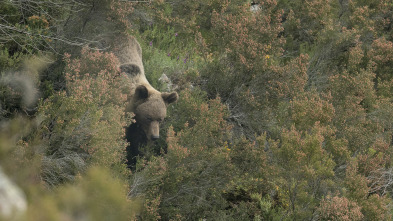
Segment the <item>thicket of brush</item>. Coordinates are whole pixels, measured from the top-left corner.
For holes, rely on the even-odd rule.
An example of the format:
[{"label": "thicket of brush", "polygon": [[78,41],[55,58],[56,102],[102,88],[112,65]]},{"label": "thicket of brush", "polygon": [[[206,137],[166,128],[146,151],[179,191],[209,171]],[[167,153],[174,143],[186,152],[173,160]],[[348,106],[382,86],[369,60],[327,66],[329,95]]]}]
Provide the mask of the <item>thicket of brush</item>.
[{"label": "thicket of brush", "polygon": [[[234,0],[170,1],[152,1],[148,3],[134,3],[112,0],[76,1],[72,0],[34,1],[9,1],[0,6],[1,21],[0,31],[1,103],[0,166],[27,195],[28,208],[21,220],[265,220],[390,220],[392,215],[393,77],[392,71],[393,61],[393,5],[390,1],[334,0],[287,0],[253,1],[255,11],[250,10],[250,2]],[[155,145],[139,147],[140,156],[134,171],[126,169],[124,128],[132,122],[132,117],[124,114],[126,94],[124,77],[118,74],[117,60],[109,51],[99,50],[101,37],[115,30],[131,33],[141,43],[146,74],[151,84],[161,91],[173,89],[179,91],[180,101],[168,108],[168,117],[161,127],[163,136]],[[162,74],[167,75],[171,81],[159,81]],[[102,22],[102,30],[93,22]]]}]

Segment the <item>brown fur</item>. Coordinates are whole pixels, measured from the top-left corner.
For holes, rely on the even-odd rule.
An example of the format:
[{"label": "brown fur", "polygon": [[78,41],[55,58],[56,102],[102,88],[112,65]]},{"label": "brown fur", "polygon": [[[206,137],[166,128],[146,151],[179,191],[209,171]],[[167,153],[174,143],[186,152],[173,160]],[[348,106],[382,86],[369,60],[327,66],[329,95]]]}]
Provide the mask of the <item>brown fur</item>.
[{"label": "brown fur", "polygon": [[135,115],[136,122],[140,125],[148,140],[154,140],[159,138],[159,126],[166,116],[167,105],[174,102],[178,99],[178,95],[176,92],[168,93],[162,93],[153,88],[147,80],[145,76],[142,60],[142,51],[140,46],[134,37],[124,37],[119,37],[116,46],[113,51],[120,61],[120,70],[128,75],[130,82],[130,92],[128,96],[128,103],[126,107],[126,112],[133,112]]}]

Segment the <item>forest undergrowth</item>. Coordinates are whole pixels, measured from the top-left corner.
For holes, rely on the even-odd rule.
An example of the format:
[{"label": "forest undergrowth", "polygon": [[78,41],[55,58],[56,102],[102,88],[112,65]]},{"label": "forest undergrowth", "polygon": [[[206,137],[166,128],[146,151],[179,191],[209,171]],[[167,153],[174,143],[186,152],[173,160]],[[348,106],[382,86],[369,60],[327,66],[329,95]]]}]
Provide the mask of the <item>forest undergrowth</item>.
[{"label": "forest undergrowth", "polygon": [[[393,3],[388,0],[287,0],[252,1],[231,0],[171,1],[161,0],[141,2],[110,0],[15,0],[1,2],[0,10],[0,169],[24,192],[27,208],[10,216],[0,215],[0,220],[322,220],[392,220],[393,156]],[[124,114],[127,97],[127,80],[118,70],[118,60],[103,44],[106,37],[118,33],[127,33],[137,38],[142,48],[145,73],[151,85],[161,92],[178,91],[179,99],[176,104],[168,106],[168,116],[159,129],[162,136],[154,143],[138,147],[139,157],[132,170],[127,168],[125,128],[134,122],[133,116]]]}]

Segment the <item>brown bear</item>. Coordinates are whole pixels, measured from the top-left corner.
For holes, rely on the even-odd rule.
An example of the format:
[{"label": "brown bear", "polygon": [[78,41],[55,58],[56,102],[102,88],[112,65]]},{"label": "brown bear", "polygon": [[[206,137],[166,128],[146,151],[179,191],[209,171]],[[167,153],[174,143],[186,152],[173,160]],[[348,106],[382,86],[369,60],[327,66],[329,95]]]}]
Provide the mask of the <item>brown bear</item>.
[{"label": "brown bear", "polygon": [[119,58],[121,72],[125,72],[130,80],[130,92],[128,95],[128,102],[126,108],[126,112],[133,112],[135,115],[136,122],[140,125],[148,140],[155,140],[159,138],[159,124],[163,121],[166,116],[167,105],[178,100],[178,95],[175,91],[170,93],[164,92],[162,93],[153,88],[147,80],[145,76],[142,60],[142,51],[140,46],[134,37],[128,36],[125,40],[121,40],[122,44],[118,44],[114,54]]},{"label": "brown bear", "polygon": [[159,126],[166,116],[167,105],[178,100],[178,94],[175,92],[167,93],[158,91],[150,85],[146,78],[142,61],[142,51],[140,45],[134,37],[127,36],[117,37],[116,44],[112,50],[119,60],[120,64],[120,71],[127,74],[129,81],[129,87],[128,102],[126,108],[126,112],[134,112],[136,122],[126,129],[126,138],[132,145],[127,149],[129,164],[135,163],[135,157],[138,153],[137,149],[139,145],[147,142],[157,140],[159,137]]}]

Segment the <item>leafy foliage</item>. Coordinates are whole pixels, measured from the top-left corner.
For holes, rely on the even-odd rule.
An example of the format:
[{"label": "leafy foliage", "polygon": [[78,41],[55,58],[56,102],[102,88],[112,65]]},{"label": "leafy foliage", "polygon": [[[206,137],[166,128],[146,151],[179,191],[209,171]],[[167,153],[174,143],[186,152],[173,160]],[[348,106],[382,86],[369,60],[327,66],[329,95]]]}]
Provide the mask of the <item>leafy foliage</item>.
[{"label": "leafy foliage", "polygon": [[[242,1],[238,0],[156,1],[133,3],[114,0],[83,1],[80,12],[67,3],[74,1],[46,1],[41,13],[37,13],[38,6],[29,0],[30,11],[21,11],[15,0],[0,6],[2,22],[23,32],[9,32],[18,38],[11,40],[9,35],[0,35],[0,61],[2,77],[0,83],[1,119],[5,129],[0,132],[0,164],[28,194],[29,204],[26,219],[78,219],[78,214],[87,219],[188,220],[390,220],[392,216],[392,194],[393,74],[392,2],[388,0],[374,1],[354,0],[346,1],[296,0]],[[133,33],[141,44],[146,74],[150,83],[160,91],[177,90],[181,97],[175,105],[168,106],[168,116],[161,126],[161,137],[158,141],[139,148],[140,155],[132,172],[125,168],[125,152],[124,127],[132,123],[131,116],[124,116],[124,107],[129,86],[117,68],[117,60],[112,54],[84,48],[65,47],[70,53],[51,65],[34,68],[25,65],[44,55],[56,41],[50,42],[53,37],[93,37],[90,46],[99,48],[103,36],[119,33]],[[34,112],[34,102],[25,106],[26,94],[16,85],[21,74],[31,77],[34,90],[40,89],[43,96]],[[25,131],[18,131],[22,122],[28,122]],[[63,9],[53,7],[60,2],[67,6]],[[108,201],[112,204],[102,208],[101,201]],[[23,112],[32,119],[16,117]],[[39,211],[49,211],[46,216]],[[91,194],[97,198],[88,199]]]},{"label": "leafy foliage", "polygon": [[72,59],[66,54],[66,65],[65,74],[67,82],[67,91],[57,93],[42,103],[39,108],[39,112],[45,120],[41,124],[40,136],[42,136],[46,154],[43,161],[43,178],[48,184],[53,185],[71,180],[78,173],[84,170],[87,165],[87,161],[107,168],[122,167],[126,144],[123,139],[124,133],[124,127],[130,123],[130,118],[124,117],[124,112],[126,97],[125,93],[127,88],[125,77],[119,74],[117,67],[117,59],[111,54],[92,52],[84,48],[80,59]]},{"label": "leafy foliage", "polygon": [[[26,220],[78,220],[82,219],[95,220],[129,220],[134,218],[140,207],[140,202],[128,200],[124,197],[127,189],[125,183],[112,177],[107,169],[102,167],[91,167],[83,178],[79,177],[73,185],[68,184],[58,188],[50,194],[45,194],[40,200],[39,196],[33,195],[35,201],[29,208],[26,214]],[[45,214],[41,211],[47,211]]]}]

